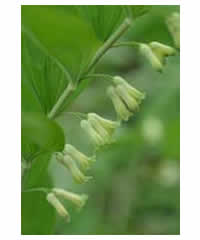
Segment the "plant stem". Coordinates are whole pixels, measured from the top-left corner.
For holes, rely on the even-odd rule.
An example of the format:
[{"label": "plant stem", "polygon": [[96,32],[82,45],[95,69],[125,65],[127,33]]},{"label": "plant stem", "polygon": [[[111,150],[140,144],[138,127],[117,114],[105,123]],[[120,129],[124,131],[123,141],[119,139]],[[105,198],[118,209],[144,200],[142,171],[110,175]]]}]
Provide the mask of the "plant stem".
[{"label": "plant stem", "polygon": [[96,64],[109,48],[111,48],[115,42],[119,39],[124,32],[130,27],[131,23],[130,19],[128,18],[127,17],[117,30],[118,31],[114,32],[111,36],[97,52],[89,66],[85,74],[89,73],[91,70]]},{"label": "plant stem", "polygon": [[[111,36],[97,52],[87,69],[85,73],[86,76],[98,62],[108,49],[112,47],[114,43],[118,40],[125,31],[130,27],[131,23],[130,19],[128,18],[127,17],[124,21],[116,31]],[[69,83],[67,87],[59,98],[58,100],[51,110],[48,115],[48,118],[53,119],[57,114],[61,107],[63,103],[66,99],[75,89],[75,88],[72,83]],[[79,80],[82,80],[86,77],[84,77]]]},{"label": "plant stem", "polygon": [[139,48],[140,44],[141,43],[130,41],[132,42],[122,42],[114,44],[112,47],[113,48],[124,46],[130,47]]},{"label": "plant stem", "polygon": [[75,87],[70,81],[68,85],[65,89],[61,95],[58,100],[55,104],[50,112],[49,111],[48,117],[49,119],[53,119],[56,115],[63,103],[70,94],[75,90]]},{"label": "plant stem", "polygon": [[112,81],[113,77],[111,75],[98,73],[93,73],[95,74],[89,74],[84,77],[84,79],[93,78],[100,78],[110,81]]}]

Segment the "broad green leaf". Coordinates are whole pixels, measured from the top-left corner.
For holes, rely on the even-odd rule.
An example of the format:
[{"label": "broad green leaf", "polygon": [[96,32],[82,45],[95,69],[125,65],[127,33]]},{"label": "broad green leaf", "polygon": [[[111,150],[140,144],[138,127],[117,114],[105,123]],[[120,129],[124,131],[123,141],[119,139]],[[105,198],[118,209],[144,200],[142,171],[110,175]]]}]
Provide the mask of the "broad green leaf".
[{"label": "broad green leaf", "polygon": [[[91,25],[94,30],[97,37],[103,42],[107,40],[110,36],[122,22],[126,16],[125,13],[123,6],[105,5],[85,5],[83,6],[73,6],[74,10],[79,18],[83,18],[85,20]],[[68,8],[68,6],[65,7]]]},{"label": "broad green leaf", "polygon": [[38,48],[37,44],[29,39],[25,33],[22,33],[22,95],[22,111],[27,112],[42,112],[46,114],[50,111],[60,95],[62,94],[63,90],[68,84],[69,80],[68,76],[64,72],[56,63],[54,59],[49,56],[45,54],[45,52]]},{"label": "broad green leaf", "polygon": [[65,69],[68,73],[72,81],[76,82],[80,77],[88,65],[101,43],[96,37],[95,33],[91,27],[91,26],[77,18],[69,9],[67,12],[63,11],[63,6],[38,6],[22,6],[22,30],[28,34],[31,39],[38,42],[41,46],[49,55],[54,57],[63,65]]},{"label": "broad green leaf", "polygon": [[26,112],[22,113],[22,120],[21,124],[22,130],[22,155],[26,161],[27,160],[32,159],[34,156],[40,153],[44,153],[49,152],[51,153],[56,151],[60,151],[64,148],[65,139],[63,131],[58,125],[55,121],[49,119],[44,115],[40,113],[24,113]]}]

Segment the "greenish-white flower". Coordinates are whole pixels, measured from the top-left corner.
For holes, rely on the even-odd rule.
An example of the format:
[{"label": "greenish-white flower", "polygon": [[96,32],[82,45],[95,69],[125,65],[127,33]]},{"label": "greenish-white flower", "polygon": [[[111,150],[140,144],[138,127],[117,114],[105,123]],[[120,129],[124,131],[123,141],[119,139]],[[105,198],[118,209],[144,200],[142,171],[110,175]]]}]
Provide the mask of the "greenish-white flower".
[{"label": "greenish-white flower", "polygon": [[91,118],[91,120],[93,119],[97,121],[98,121],[99,124],[111,135],[112,135],[115,129],[120,126],[120,122],[108,120],[108,119],[103,118],[95,113],[89,113],[88,116],[89,121]]},{"label": "greenish-white flower", "polygon": [[139,104],[145,97],[145,94],[141,92],[132,86],[125,80],[121,77],[120,76],[116,76],[114,77],[113,78],[113,84],[114,82],[115,86],[119,86],[122,85],[128,93],[129,94],[134,98],[136,99]]},{"label": "greenish-white flower", "polygon": [[140,48],[139,46],[140,51],[148,60],[151,63],[152,67],[158,71],[162,71],[164,66],[166,56],[174,55],[175,53],[175,49],[171,47],[161,43],[157,42],[152,42],[148,44],[140,44]]},{"label": "greenish-white flower", "polygon": [[115,88],[111,86],[109,88],[108,86],[107,93],[108,97],[110,98],[114,106],[115,110],[117,113],[117,114],[120,118],[121,119],[125,121],[127,121],[132,114],[128,109],[123,101],[119,96],[117,93]]},{"label": "greenish-white flower", "polygon": [[88,198],[89,197],[85,194],[78,194],[68,191],[67,191],[63,189],[56,188],[52,189],[52,192],[58,197],[60,197],[69,201],[70,201],[78,207],[79,209],[83,207],[85,204]]},{"label": "greenish-white flower", "polygon": [[64,155],[59,153],[58,152],[56,157],[58,161],[62,164],[70,171],[75,182],[79,183],[79,184],[87,182],[93,177],[89,176],[86,176],[81,172],[77,166],[75,161],[68,155]]},{"label": "greenish-white flower", "polygon": [[176,47],[179,48],[180,48],[180,14],[177,12],[175,12],[171,14],[166,20],[166,22],[168,29],[172,36]]},{"label": "greenish-white flower", "polygon": [[103,139],[101,135],[95,130],[91,124],[91,123],[86,120],[82,120],[80,123],[81,128],[86,132],[94,143],[98,146],[104,145],[105,143],[105,139]]},{"label": "greenish-white flower", "polygon": [[159,59],[163,64],[164,61],[166,56],[170,56],[175,54],[176,52],[176,50],[172,47],[158,42],[154,41],[150,43],[149,44],[149,45],[153,52]]},{"label": "greenish-white flower", "polygon": [[66,144],[64,148],[63,153],[65,155],[70,155],[72,159],[76,160],[82,169],[85,170],[89,168],[92,162],[95,162],[95,157],[89,157],[84,154],[76,149],[75,147],[69,144]]},{"label": "greenish-white flower", "polygon": [[116,89],[116,91],[117,93],[126,104],[131,111],[133,112],[139,109],[139,105],[135,98],[130,95],[122,85],[121,86],[117,86]]},{"label": "greenish-white flower", "polygon": [[163,65],[160,61],[158,57],[154,54],[151,48],[146,44],[140,44],[140,47],[139,48],[142,55],[146,57],[151,64],[153,68],[157,70],[158,71],[162,71],[163,67]]},{"label": "greenish-white flower", "polygon": [[68,222],[70,222],[70,216],[68,212],[64,207],[62,204],[57,198],[54,193],[48,193],[46,198],[49,203],[55,208],[58,214],[62,217]]}]

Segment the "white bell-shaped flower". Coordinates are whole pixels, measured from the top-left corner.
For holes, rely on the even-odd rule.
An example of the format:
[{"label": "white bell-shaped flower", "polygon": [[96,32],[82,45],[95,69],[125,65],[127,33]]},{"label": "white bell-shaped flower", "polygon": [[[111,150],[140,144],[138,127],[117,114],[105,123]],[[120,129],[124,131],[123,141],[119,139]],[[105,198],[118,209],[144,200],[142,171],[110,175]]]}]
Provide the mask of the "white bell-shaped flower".
[{"label": "white bell-shaped flower", "polygon": [[76,149],[75,147],[69,144],[66,144],[64,148],[63,153],[65,155],[70,155],[72,159],[76,160],[82,169],[85,170],[89,168],[92,162],[95,162],[95,157],[89,157],[84,154]]},{"label": "white bell-shaped flower", "polygon": [[174,48],[164,44],[154,41],[150,43],[149,44],[149,45],[153,52],[162,63],[164,63],[165,59],[166,56],[170,56],[175,54],[176,52]]},{"label": "white bell-shaped flower", "polygon": [[90,176],[86,176],[80,171],[75,162],[69,155],[64,155],[61,153],[57,153],[57,157],[56,155],[57,160],[61,163],[70,171],[75,182],[79,183],[79,184],[87,182],[91,179],[93,178]]},{"label": "white bell-shaped flower", "polygon": [[68,212],[62,204],[57,198],[54,193],[48,193],[46,198],[49,203],[55,208],[58,214],[62,217],[68,222],[70,222],[70,216]]},{"label": "white bell-shaped flower", "polygon": [[140,45],[139,49],[142,55],[146,57],[149,62],[151,63],[152,67],[158,71],[160,71],[161,72],[163,68],[163,65],[159,59],[153,52],[149,45],[147,44],[140,44]]},{"label": "white bell-shaped flower", "polygon": [[82,120],[80,123],[81,128],[88,134],[93,142],[98,146],[104,145],[105,143],[105,139],[103,139],[100,135],[87,120]]},{"label": "white bell-shaped flower", "polygon": [[79,209],[83,207],[85,204],[88,198],[89,197],[85,194],[78,194],[64,190],[65,189],[54,188],[53,190],[52,188],[52,192],[58,197],[60,197],[69,201],[70,201],[78,207]]},{"label": "white bell-shaped flower", "polygon": [[88,116],[89,121],[90,119],[94,119],[99,122],[100,125],[111,135],[112,135],[115,129],[120,126],[120,122],[108,120],[108,119],[103,118],[95,113],[89,113]]},{"label": "white bell-shaped flower", "polygon": [[140,46],[139,48],[142,54],[148,59],[152,66],[154,68],[158,71],[162,71],[163,67],[164,67],[165,59],[166,56],[174,55],[176,51],[175,50],[175,49],[167,45],[154,41],[147,44],[140,44]]},{"label": "white bell-shaped flower", "polygon": [[117,114],[120,118],[121,119],[125,121],[127,121],[132,114],[127,108],[125,104],[122,100],[117,93],[115,88],[111,86],[109,88],[108,86],[107,93],[108,97],[110,98],[114,106],[115,110],[117,113]]},{"label": "white bell-shaped flower", "polygon": [[142,103],[140,102],[145,98],[145,94],[141,92],[132,86],[128,83],[127,82],[126,80],[119,76],[115,76],[114,78],[113,76],[113,82],[115,85],[116,86],[121,86],[119,85],[123,86],[128,93],[129,94],[134,98],[136,99],[138,103]]}]

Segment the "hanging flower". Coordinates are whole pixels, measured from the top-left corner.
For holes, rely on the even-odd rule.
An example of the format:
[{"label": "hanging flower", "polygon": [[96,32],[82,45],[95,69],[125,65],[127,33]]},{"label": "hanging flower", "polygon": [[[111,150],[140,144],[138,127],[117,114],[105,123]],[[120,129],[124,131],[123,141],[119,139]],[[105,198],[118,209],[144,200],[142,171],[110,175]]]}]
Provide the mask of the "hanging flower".
[{"label": "hanging flower", "polygon": [[164,66],[164,61],[166,56],[173,55],[175,54],[175,52],[174,48],[171,47],[164,44],[162,44],[158,42],[152,42],[148,44],[140,44],[140,46],[139,48],[141,53],[148,59],[152,66],[152,67],[158,71],[162,71]]},{"label": "hanging flower", "polygon": [[75,182],[79,183],[79,184],[87,182],[93,177],[91,176],[85,176],[79,169],[76,164],[73,160],[69,155],[64,155],[61,153],[57,153],[56,155],[56,159],[62,164],[70,171]]},{"label": "hanging flower", "polygon": [[98,146],[104,145],[105,143],[105,139],[102,138],[99,133],[95,130],[91,124],[91,123],[86,120],[82,120],[80,123],[82,129],[84,129],[84,130],[90,137],[93,142]]},{"label": "hanging flower", "polygon": [[62,197],[61,198],[71,201],[74,204],[80,209],[84,206],[88,198],[89,197],[85,194],[78,194],[64,190],[65,189],[54,188],[53,190],[52,188],[52,192],[58,197]]},{"label": "hanging flower", "polygon": [[57,198],[54,193],[48,193],[46,198],[49,203],[55,208],[58,214],[62,217],[68,222],[70,222],[70,216],[68,212],[64,207],[62,204]]},{"label": "hanging flower", "polygon": [[93,120],[93,119],[97,121],[109,134],[110,135],[112,135],[115,129],[120,126],[120,122],[114,121],[109,120],[101,117],[95,113],[90,113],[88,114],[88,118],[89,120]]},{"label": "hanging flower", "polygon": [[125,104],[122,100],[117,93],[115,88],[111,86],[109,88],[108,86],[107,93],[108,97],[110,98],[114,106],[115,110],[120,118],[125,121],[127,121],[132,114],[127,108]]},{"label": "hanging flower", "polygon": [[64,148],[63,154],[66,155],[70,155],[72,159],[76,160],[80,165],[83,170],[85,170],[89,168],[92,162],[95,162],[95,157],[89,157],[84,154],[76,149],[75,147],[69,144],[66,144]]},{"label": "hanging flower", "polygon": [[114,78],[113,76],[113,84],[114,82],[115,86],[119,86],[122,85],[128,93],[129,94],[134,98],[136,99],[138,103],[142,103],[140,102],[145,98],[145,94],[141,92],[132,86],[128,83],[123,78],[119,76],[115,76]]}]

